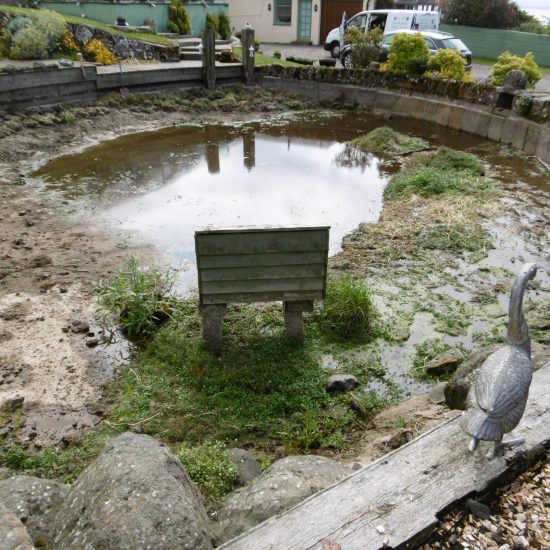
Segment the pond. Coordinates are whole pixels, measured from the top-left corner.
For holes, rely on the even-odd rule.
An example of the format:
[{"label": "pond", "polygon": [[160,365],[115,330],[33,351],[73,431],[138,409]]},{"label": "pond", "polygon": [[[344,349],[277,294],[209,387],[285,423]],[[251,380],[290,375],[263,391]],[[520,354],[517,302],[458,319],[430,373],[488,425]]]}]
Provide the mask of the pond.
[{"label": "pond", "polygon": [[[181,291],[195,284],[194,230],[209,225],[223,227],[254,225],[331,225],[330,253],[338,252],[343,237],[363,221],[377,221],[382,208],[383,189],[396,167],[389,161],[368,154],[359,161],[345,157],[345,142],[389,122],[363,114],[327,115],[304,115],[236,125],[185,126],[130,135],[100,144],[81,153],[60,157],[48,163],[32,175],[49,194],[53,191],[96,225],[106,225],[135,233],[167,252],[169,264],[181,272]],[[479,138],[412,121],[401,120],[390,125],[452,147],[463,148],[481,143]]]}]

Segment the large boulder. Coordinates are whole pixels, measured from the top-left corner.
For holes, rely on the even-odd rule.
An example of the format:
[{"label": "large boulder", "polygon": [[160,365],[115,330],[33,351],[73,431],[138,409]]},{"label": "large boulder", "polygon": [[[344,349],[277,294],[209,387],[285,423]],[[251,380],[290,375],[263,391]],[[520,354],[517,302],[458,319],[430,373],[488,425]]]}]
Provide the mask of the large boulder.
[{"label": "large boulder", "polygon": [[200,494],[180,462],[166,447],[149,436],[125,433],[110,441],[99,457],[82,473],[69,492],[54,521],[55,536],[52,547],[61,550],[67,549],[94,550],[148,548],[160,550],[173,548],[195,550],[213,548],[207,530],[207,520]]},{"label": "large boulder", "polygon": [[247,486],[234,492],[226,501],[218,513],[218,523],[213,527],[215,542],[220,544],[236,536],[276,514],[286,511],[309,496],[343,479],[352,473],[352,468],[325,457],[315,456],[293,456],[277,461],[260,476],[256,478]]},{"label": "large boulder", "polygon": [[0,500],[0,539],[2,546],[0,547],[4,550],[32,550],[34,547],[30,537],[25,528],[17,516],[3,505]]},{"label": "large boulder", "polygon": [[50,543],[52,539],[51,524],[58,510],[69,491],[69,487],[54,481],[28,476],[14,476],[0,481],[0,502],[20,519],[24,525],[33,542]]}]

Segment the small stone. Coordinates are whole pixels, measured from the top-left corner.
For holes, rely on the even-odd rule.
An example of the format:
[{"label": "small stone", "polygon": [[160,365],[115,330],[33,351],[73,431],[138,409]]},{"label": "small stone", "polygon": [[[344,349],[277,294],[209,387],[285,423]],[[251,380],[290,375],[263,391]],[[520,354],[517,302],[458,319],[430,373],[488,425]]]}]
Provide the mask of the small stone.
[{"label": "small stone", "polygon": [[469,512],[480,519],[487,520],[491,517],[491,511],[489,507],[484,504],[472,499],[468,499],[466,502],[466,507]]},{"label": "small stone", "polygon": [[359,383],[356,377],[352,375],[346,374],[335,374],[330,377],[326,387],[327,392],[339,392],[350,391],[359,385]]},{"label": "small stone", "polygon": [[376,529],[379,534],[383,534],[385,533],[385,529],[383,525],[378,525],[376,528]]},{"label": "small stone", "polygon": [[427,374],[436,376],[454,372],[463,361],[464,357],[461,351],[456,348],[454,348],[440,354],[428,362],[425,367],[425,370]]},{"label": "small stone", "polygon": [[37,255],[30,259],[29,265],[31,268],[44,267],[48,266],[52,264],[52,260],[49,256],[45,255]]},{"label": "small stone", "polygon": [[24,396],[14,396],[16,397],[7,398],[0,406],[0,411],[5,412],[13,412],[23,404],[24,400]]}]

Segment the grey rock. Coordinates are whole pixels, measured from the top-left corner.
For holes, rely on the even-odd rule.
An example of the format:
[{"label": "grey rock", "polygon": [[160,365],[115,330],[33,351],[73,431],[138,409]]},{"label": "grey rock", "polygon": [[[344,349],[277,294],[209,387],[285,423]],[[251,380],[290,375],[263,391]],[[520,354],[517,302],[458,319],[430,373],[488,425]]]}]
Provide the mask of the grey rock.
[{"label": "grey rock", "polygon": [[0,501],[0,538],[2,550],[32,550],[34,547],[30,537],[20,520],[9,510]]},{"label": "grey rock", "polygon": [[100,455],[80,476],[71,488],[54,521],[55,538],[52,546],[58,550],[99,550],[131,548],[178,549],[211,549],[212,545],[207,530],[206,514],[198,491],[180,462],[166,447],[149,436],[125,433],[110,441]]},{"label": "grey rock", "polygon": [[244,488],[239,489],[230,495],[218,513],[218,523],[213,526],[215,543],[221,544],[276,514],[286,511],[311,495],[342,480],[353,471],[351,467],[330,459],[318,456],[293,456],[277,461],[261,475]]},{"label": "grey rock", "polygon": [[504,78],[502,87],[504,92],[511,93],[517,90],[522,90],[526,89],[527,83],[527,74],[523,71],[514,69],[507,72]]},{"label": "grey rock", "polygon": [[359,383],[356,377],[352,375],[346,374],[335,374],[330,377],[326,387],[327,392],[349,391],[357,387]]},{"label": "grey rock", "polygon": [[459,349],[453,348],[438,355],[427,363],[425,367],[425,370],[427,374],[436,376],[446,374],[455,371],[464,360],[464,357],[462,353]]},{"label": "grey rock", "polygon": [[12,475],[12,471],[8,468],[2,467],[0,467],[0,480],[8,479]]},{"label": "grey rock", "polygon": [[0,500],[26,527],[28,533],[33,541],[41,541],[48,542],[52,541],[51,522],[69,491],[69,487],[57,482],[29,476],[15,476],[7,479],[0,481]]},{"label": "grey rock", "polygon": [[238,470],[239,474],[237,481],[238,485],[244,485],[261,474],[261,468],[259,463],[253,455],[244,449],[233,448],[230,452],[232,459]]},{"label": "grey rock", "polygon": [[388,442],[388,446],[392,449],[396,449],[404,445],[413,439],[414,435],[412,430],[408,429],[402,429],[391,437]]},{"label": "grey rock", "polygon": [[443,382],[434,386],[429,393],[428,398],[428,402],[435,404],[440,404],[445,402],[445,395],[444,391],[446,386],[446,382]]},{"label": "grey rock", "polygon": [[468,499],[466,502],[466,507],[468,511],[480,519],[489,519],[491,516],[491,509],[486,505],[482,503],[472,499]]}]

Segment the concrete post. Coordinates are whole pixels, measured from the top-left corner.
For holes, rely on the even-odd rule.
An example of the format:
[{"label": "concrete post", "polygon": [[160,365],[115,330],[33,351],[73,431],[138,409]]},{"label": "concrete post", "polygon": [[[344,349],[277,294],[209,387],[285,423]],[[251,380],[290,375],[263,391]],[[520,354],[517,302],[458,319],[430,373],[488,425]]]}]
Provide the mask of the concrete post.
[{"label": "concrete post", "polygon": [[211,89],[215,87],[216,80],[215,67],[215,37],[216,39],[215,31],[211,29],[204,29],[202,39],[203,51],[202,55],[203,65],[203,82],[206,88]]},{"label": "concrete post", "polygon": [[222,319],[226,310],[226,304],[216,304],[212,305],[205,305],[201,306],[202,326],[203,338],[206,348],[211,351],[216,352],[221,350],[223,341],[222,332]]},{"label": "concrete post", "polygon": [[255,68],[254,51],[254,30],[251,28],[244,28],[242,31],[241,41],[242,45],[243,80],[246,85],[254,85],[254,72]]},{"label": "concrete post", "polygon": [[303,342],[305,337],[303,318],[303,311],[313,312],[313,301],[291,301],[289,302],[284,302],[284,319],[286,334],[288,339],[295,342]]}]

